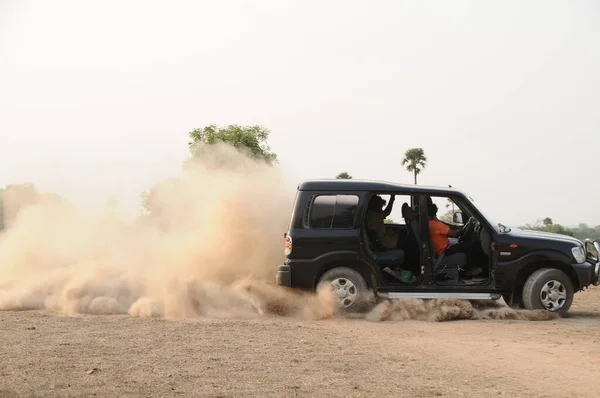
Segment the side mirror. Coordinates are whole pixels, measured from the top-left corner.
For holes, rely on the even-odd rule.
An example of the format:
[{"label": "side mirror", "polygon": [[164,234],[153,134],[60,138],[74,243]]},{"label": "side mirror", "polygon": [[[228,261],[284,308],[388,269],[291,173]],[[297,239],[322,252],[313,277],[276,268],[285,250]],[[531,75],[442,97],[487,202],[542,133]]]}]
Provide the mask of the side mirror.
[{"label": "side mirror", "polygon": [[453,222],[457,224],[462,224],[464,223],[463,219],[463,215],[462,212],[455,212],[453,215]]}]

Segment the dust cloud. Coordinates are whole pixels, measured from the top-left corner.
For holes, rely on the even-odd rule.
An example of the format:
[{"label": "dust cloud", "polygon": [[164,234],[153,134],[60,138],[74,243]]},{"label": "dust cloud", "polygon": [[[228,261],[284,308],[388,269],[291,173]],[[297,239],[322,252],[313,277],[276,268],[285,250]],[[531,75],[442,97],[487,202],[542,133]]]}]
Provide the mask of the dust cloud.
[{"label": "dust cloud", "polygon": [[[275,304],[264,296],[287,298],[267,282],[273,281],[276,267],[283,259],[283,233],[287,228],[297,181],[286,181],[279,169],[257,162],[228,146],[217,146],[199,156],[200,161],[190,162],[179,177],[157,183],[146,200],[152,207],[152,213],[129,220],[120,217],[109,208],[99,212],[92,212],[58,200],[40,200],[33,204],[29,197],[17,217],[0,237],[0,310],[46,309],[63,314],[128,314],[141,317],[156,316],[177,319],[200,316],[250,316],[263,313]],[[297,308],[296,312],[308,314],[314,306],[307,298],[305,308]],[[297,304],[290,304],[287,313],[291,313]],[[319,310],[313,310],[315,316],[320,317]]]},{"label": "dust cloud", "polygon": [[516,310],[495,302],[474,301],[451,299],[420,300],[416,299],[401,299],[392,301],[385,301],[379,304],[363,317],[368,321],[394,321],[417,320],[435,322],[458,320],[485,320],[483,319],[542,321],[557,319],[557,314],[542,310],[531,311],[523,310]]},{"label": "dust cloud", "polygon": [[[273,279],[277,265],[283,260],[283,232],[287,229],[297,181],[288,181],[278,168],[257,162],[228,146],[213,146],[186,167],[180,176],[156,184],[144,200],[152,209],[151,213],[128,219],[119,216],[110,205],[101,212],[80,208],[52,194],[34,198],[32,189],[5,201],[6,212],[15,218],[0,236],[0,310],[46,309],[59,314],[127,314],[137,317],[159,317],[174,319],[202,317],[250,318],[263,315],[290,316],[306,319],[325,319],[342,316],[328,290],[319,290],[315,295],[274,286]],[[515,319],[544,320],[553,317],[547,312],[515,311],[506,307],[479,308],[465,300],[399,300],[382,302],[368,313],[358,316],[372,321],[407,320],[444,321],[458,319]]]}]

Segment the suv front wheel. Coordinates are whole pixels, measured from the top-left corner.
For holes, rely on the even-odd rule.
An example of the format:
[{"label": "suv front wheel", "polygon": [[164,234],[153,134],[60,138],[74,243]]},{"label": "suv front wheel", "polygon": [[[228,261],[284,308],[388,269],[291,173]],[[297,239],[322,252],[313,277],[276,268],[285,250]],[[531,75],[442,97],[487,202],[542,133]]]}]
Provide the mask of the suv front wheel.
[{"label": "suv front wheel", "polygon": [[354,312],[366,309],[371,300],[372,295],[364,278],[356,271],[350,268],[344,267],[338,267],[329,270],[323,274],[318,283],[319,286],[329,290],[337,300],[342,310],[349,312]]},{"label": "suv front wheel", "polygon": [[536,271],[528,278],[523,288],[522,297],[524,307],[529,310],[539,309],[543,309],[563,315],[567,313],[572,303],[574,294],[573,282],[563,271],[551,268],[544,268]]}]

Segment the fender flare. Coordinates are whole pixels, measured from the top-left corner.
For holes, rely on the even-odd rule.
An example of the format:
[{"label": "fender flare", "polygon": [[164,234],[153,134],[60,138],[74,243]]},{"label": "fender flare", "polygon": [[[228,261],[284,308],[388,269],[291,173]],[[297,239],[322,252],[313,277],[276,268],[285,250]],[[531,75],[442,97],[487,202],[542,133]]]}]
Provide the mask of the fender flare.
[{"label": "fender flare", "polygon": [[[524,283],[525,275],[530,274],[535,269],[543,267],[543,264],[547,264],[551,267],[559,269],[566,272],[568,276],[574,279],[574,283],[578,283],[578,276],[572,266],[571,261],[568,256],[561,252],[554,250],[538,250],[530,253],[510,262],[504,263],[495,269],[497,275],[498,268],[511,269],[507,274],[509,278],[504,277],[504,286],[513,289]],[[510,276],[514,271],[514,276]],[[540,267],[536,266],[540,263]]]}]

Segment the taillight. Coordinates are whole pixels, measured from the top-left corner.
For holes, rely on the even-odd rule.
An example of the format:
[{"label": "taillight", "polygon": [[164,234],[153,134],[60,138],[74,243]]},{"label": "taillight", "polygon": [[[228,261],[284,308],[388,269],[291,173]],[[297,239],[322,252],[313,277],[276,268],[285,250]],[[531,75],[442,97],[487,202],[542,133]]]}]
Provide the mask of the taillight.
[{"label": "taillight", "polygon": [[285,255],[289,255],[291,253],[292,249],[292,239],[289,235],[285,237],[285,245],[284,243],[285,251]]}]

